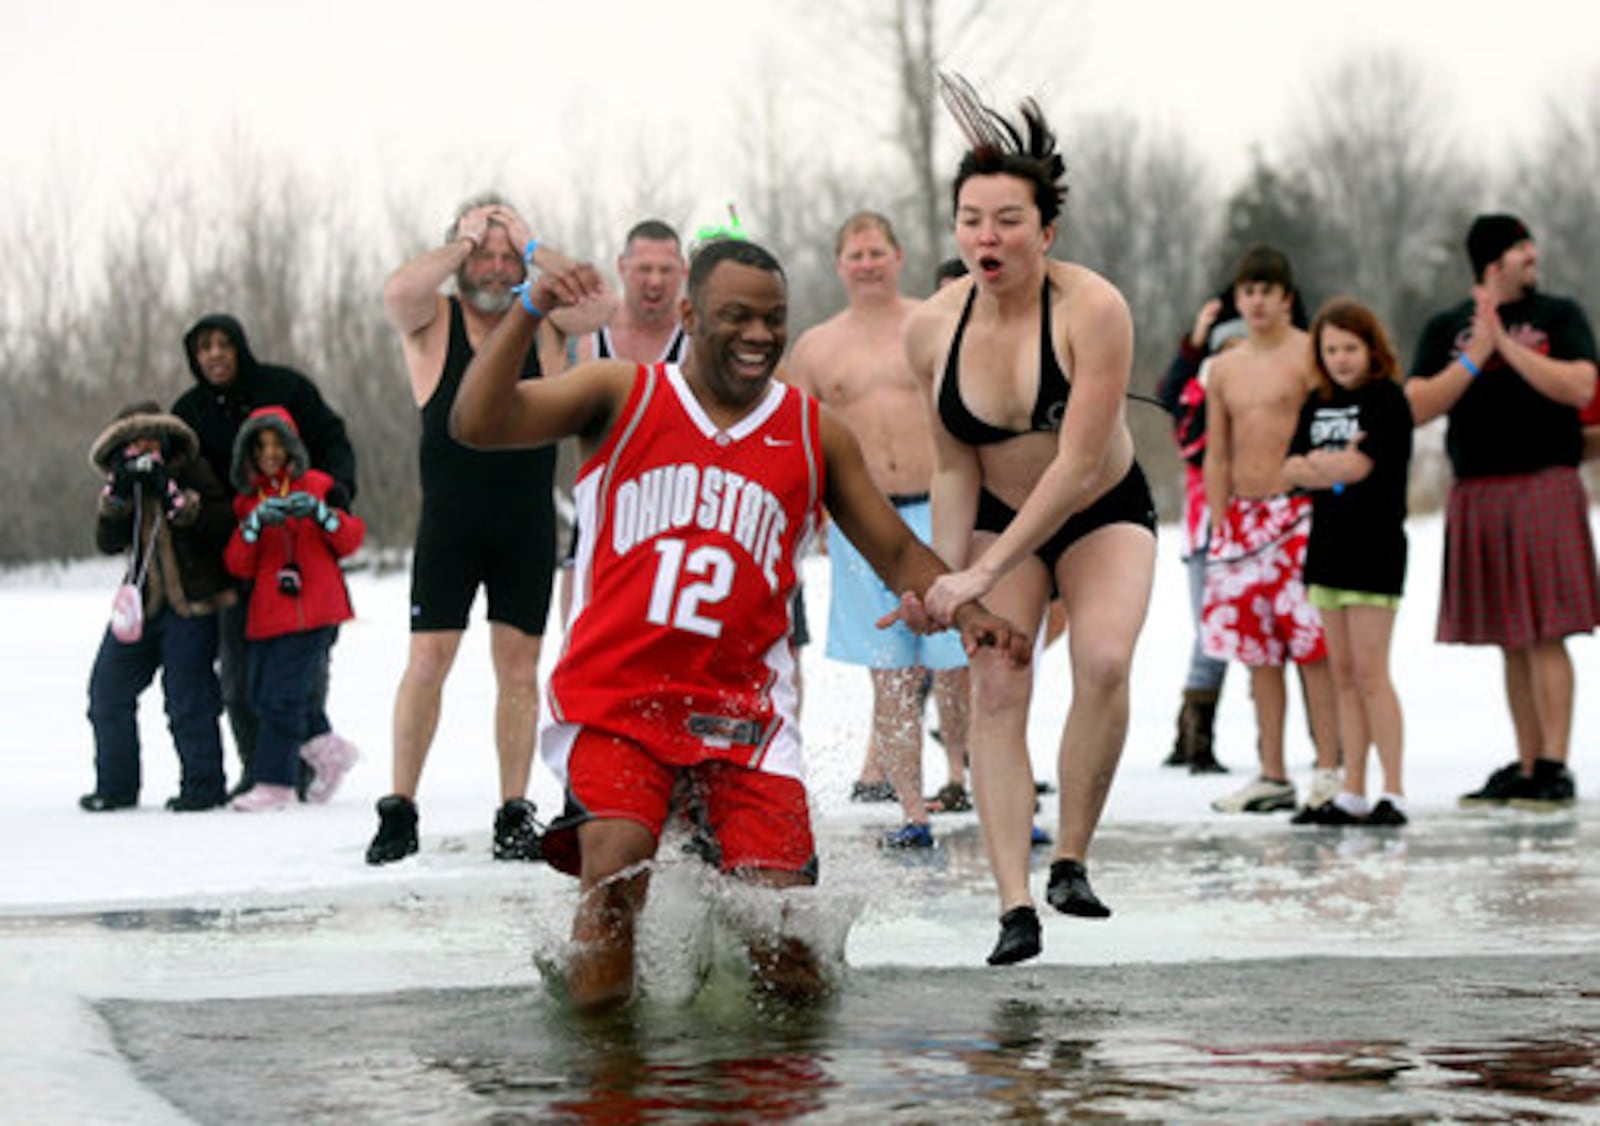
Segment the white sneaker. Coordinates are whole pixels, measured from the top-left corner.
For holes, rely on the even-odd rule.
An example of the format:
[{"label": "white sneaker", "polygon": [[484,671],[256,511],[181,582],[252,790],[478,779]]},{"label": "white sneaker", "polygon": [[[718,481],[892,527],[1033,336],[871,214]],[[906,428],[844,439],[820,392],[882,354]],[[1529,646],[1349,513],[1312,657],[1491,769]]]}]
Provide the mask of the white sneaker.
[{"label": "white sneaker", "polygon": [[1341,773],[1338,768],[1314,768],[1311,785],[1306,798],[1306,807],[1313,809],[1317,809],[1338,797],[1342,789]]},{"label": "white sneaker", "polygon": [[1276,781],[1258,777],[1230,795],[1211,802],[1213,810],[1223,813],[1264,813],[1294,809],[1296,804],[1296,793],[1294,785],[1287,781]]},{"label": "white sneaker", "polygon": [[292,808],[296,802],[296,793],[293,787],[258,782],[250,789],[232,800],[229,807],[235,811],[247,813],[276,811]]},{"label": "white sneaker", "polygon": [[299,755],[314,769],[314,775],[306,791],[306,801],[311,804],[323,804],[331,799],[346,774],[359,758],[359,751],[354,745],[333,731],[313,738],[300,748]]}]

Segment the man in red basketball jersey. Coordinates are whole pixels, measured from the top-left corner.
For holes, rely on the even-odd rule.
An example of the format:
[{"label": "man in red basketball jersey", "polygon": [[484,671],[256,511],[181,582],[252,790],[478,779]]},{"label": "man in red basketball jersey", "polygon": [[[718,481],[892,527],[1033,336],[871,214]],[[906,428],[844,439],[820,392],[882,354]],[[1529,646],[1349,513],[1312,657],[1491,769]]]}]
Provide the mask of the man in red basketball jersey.
[{"label": "man in red basketball jersey", "polygon": [[[825,507],[892,590],[906,591],[906,617],[926,628],[919,597],[946,569],[906,526],[873,484],[851,431],[808,396],[772,378],[786,343],[787,285],[779,262],[754,242],[723,240],[704,245],[692,260],[681,318],[693,344],[682,367],[595,360],[555,380],[517,383],[517,371],[544,312],[575,300],[598,282],[589,266],[542,274],[485,343],[464,376],[451,427],[460,441],[486,447],[529,446],[578,435],[584,460],[574,493],[583,528],[566,642],[548,689],[542,754],[567,787],[568,809],[545,838],[546,859],[582,879],[567,981],[575,1003],[588,1007],[624,1002],[633,994],[634,928],[675,784],[686,773],[703,805],[724,871],[771,888],[814,884],[817,863],[802,772],[789,607],[801,548]],[[827,987],[814,951],[799,938],[778,933],[748,940],[757,985],[785,997],[813,997]],[[966,646],[996,645],[1021,664],[1031,656],[1025,635],[973,602],[954,615]]]}]

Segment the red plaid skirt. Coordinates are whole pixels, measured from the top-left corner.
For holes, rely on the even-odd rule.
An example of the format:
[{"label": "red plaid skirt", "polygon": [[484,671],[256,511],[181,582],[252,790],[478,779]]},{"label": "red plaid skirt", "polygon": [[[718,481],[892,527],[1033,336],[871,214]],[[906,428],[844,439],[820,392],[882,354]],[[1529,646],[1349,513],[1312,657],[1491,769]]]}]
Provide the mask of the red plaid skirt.
[{"label": "red plaid skirt", "polygon": [[1555,467],[1532,474],[1465,479],[1454,484],[1448,500],[1445,555],[1437,636],[1441,643],[1490,644],[1518,650],[1535,642],[1591,632],[1600,622],[1600,582],[1589,521],[1587,495],[1576,468]]}]

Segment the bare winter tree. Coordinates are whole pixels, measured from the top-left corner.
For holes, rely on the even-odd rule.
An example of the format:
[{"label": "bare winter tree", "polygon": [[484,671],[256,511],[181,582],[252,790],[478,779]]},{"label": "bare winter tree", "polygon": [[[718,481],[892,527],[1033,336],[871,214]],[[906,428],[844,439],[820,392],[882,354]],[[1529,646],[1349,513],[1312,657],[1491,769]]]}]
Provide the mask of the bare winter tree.
[{"label": "bare winter tree", "polygon": [[[954,167],[951,132],[947,129],[936,93],[935,73],[942,68],[964,69],[983,91],[987,76],[1011,72],[1033,43],[1071,44],[1068,21],[1078,6],[1021,0],[999,3],[976,0],[897,0],[869,5],[846,3],[809,8],[817,33],[819,54],[827,59],[818,100],[854,126],[861,123],[865,106],[867,127],[881,139],[883,151],[895,157],[886,171],[897,179],[898,191],[880,185],[875,199],[860,202],[889,212],[902,226],[908,278],[931,279],[933,268],[948,252],[950,220],[949,179]],[[1070,47],[1051,50],[1048,73],[1061,73],[1070,62]],[[1037,88],[1027,91],[1045,99],[1049,91]],[[872,115],[878,106],[887,107],[880,120]]]},{"label": "bare winter tree", "polygon": [[789,284],[791,327],[796,333],[838,310],[843,299],[833,272],[833,239],[836,228],[848,214],[865,207],[877,207],[874,192],[882,190],[864,177],[841,172],[830,158],[805,145],[796,143],[795,112],[785,98],[779,81],[764,82],[739,108],[740,163],[738,205],[742,223],[750,236],[772,249],[783,263]]},{"label": "bare winter tree", "polygon": [[1501,193],[1509,210],[1526,216],[1543,250],[1539,266],[1544,287],[1575,297],[1593,317],[1600,317],[1600,172],[1600,76],[1595,75],[1584,98],[1570,104],[1550,103],[1532,143],[1515,157]]},{"label": "bare winter tree", "polygon": [[4,408],[0,410],[0,472],[10,484],[0,502],[0,521],[7,533],[0,541],[0,564],[93,554],[92,519],[95,483],[84,462],[88,444],[121,405],[136,398],[160,398],[173,383],[162,380],[154,355],[171,307],[159,232],[149,209],[135,209],[131,228],[108,235],[101,242],[104,279],[87,277],[75,252],[75,209],[58,198],[49,207],[24,205],[7,212],[0,245],[8,322],[0,364]]},{"label": "bare winter tree", "polygon": [[1248,248],[1262,244],[1276,248],[1289,258],[1303,303],[1314,307],[1342,283],[1335,281],[1345,260],[1336,232],[1303,172],[1274,165],[1257,152],[1247,176],[1227,200],[1222,234],[1215,262],[1216,278],[1226,283],[1240,257]]},{"label": "bare winter tree", "polygon": [[1436,298],[1443,271],[1455,271],[1459,254],[1446,249],[1459,241],[1457,218],[1468,206],[1468,194],[1480,180],[1455,152],[1442,100],[1412,57],[1398,51],[1363,52],[1338,63],[1313,86],[1311,100],[1289,130],[1290,163],[1305,174],[1324,219],[1336,232],[1334,247],[1342,249],[1332,287],[1355,295],[1375,309],[1404,340],[1413,335]]},{"label": "bare winter tree", "polygon": [[1115,114],[1089,120],[1075,134],[1067,152],[1070,186],[1064,242],[1069,255],[1112,278],[1133,308],[1140,335],[1140,366],[1166,359],[1170,347],[1214,281],[1208,268],[1220,223],[1220,199],[1199,156],[1181,134],[1149,131],[1125,115]]},{"label": "bare winter tree", "polygon": [[[60,496],[62,504],[7,504],[0,563],[91,555],[94,481],[84,466],[87,446],[119,406],[139,398],[169,404],[192,383],[181,341],[184,330],[202,312],[217,310],[239,314],[259,357],[306,370],[349,423],[361,463],[362,507],[377,545],[406,519],[401,492],[385,497],[385,483],[404,479],[384,468],[384,453],[414,443],[413,412],[397,362],[376,297],[384,275],[333,189],[317,189],[290,161],[272,160],[241,144],[224,163],[219,192],[201,193],[185,182],[171,183],[128,205],[125,219],[106,226],[93,272],[73,273],[72,240],[26,212],[6,212],[0,243],[9,250],[3,266],[11,330],[1,335],[6,410],[0,412],[0,470],[19,486],[16,497]],[[57,202],[57,213],[72,216],[71,200]]]}]

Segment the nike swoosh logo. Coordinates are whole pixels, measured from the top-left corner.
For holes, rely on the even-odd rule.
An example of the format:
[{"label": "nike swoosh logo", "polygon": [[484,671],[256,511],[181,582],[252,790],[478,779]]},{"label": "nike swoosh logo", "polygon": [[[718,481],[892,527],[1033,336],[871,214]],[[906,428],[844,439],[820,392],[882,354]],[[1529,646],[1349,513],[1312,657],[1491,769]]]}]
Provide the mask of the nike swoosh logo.
[{"label": "nike swoosh logo", "polygon": [[767,446],[772,447],[785,447],[794,445],[792,440],[777,439],[769,435],[764,435],[764,441]]}]

